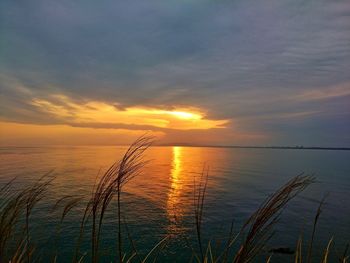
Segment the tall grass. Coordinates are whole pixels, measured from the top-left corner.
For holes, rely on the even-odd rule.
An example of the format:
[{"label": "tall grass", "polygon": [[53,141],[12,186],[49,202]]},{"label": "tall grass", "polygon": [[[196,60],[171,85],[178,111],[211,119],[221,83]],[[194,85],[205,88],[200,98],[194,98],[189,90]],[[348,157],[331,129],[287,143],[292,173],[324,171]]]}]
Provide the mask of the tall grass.
[{"label": "tall grass", "polygon": [[[143,135],[129,147],[121,160],[114,163],[103,175],[98,177],[81,217],[79,232],[71,249],[73,253],[72,262],[101,262],[101,240],[107,211],[114,213],[116,229],[115,238],[116,244],[113,262],[162,262],[159,255],[166,250],[166,245],[169,237],[165,236],[146,253],[141,255],[138,251],[125,221],[123,223],[122,195],[124,186],[131,180],[142,173],[143,168],[148,162],[144,157],[144,152],[152,145],[152,138]],[[283,210],[292,199],[314,182],[314,176],[300,175],[293,178],[266,199],[235,233],[232,223],[226,242],[217,241],[214,245],[213,239],[206,242],[202,239],[205,234],[203,224],[205,205],[205,199],[209,174],[208,169],[204,169],[198,182],[194,181],[193,201],[194,219],[193,230],[195,238],[185,237],[191,256],[190,262],[207,263],[229,262],[236,263],[256,262],[257,257],[267,253],[266,247],[273,234],[273,230],[278,221]],[[45,203],[45,198],[55,177],[49,172],[32,185],[15,191],[13,187],[15,179],[0,188],[0,263],[10,262],[15,263],[28,262],[59,262],[60,244],[59,240],[66,234],[62,227],[65,219],[75,207],[82,204],[84,198],[80,196],[64,196],[57,200],[50,211],[57,214],[57,223],[54,240],[55,248],[47,253],[44,259],[38,257],[36,240],[31,236],[31,220],[34,207],[38,206],[41,202]],[[295,263],[314,262],[313,244],[315,237],[317,223],[322,211],[324,199],[317,210],[313,226],[311,239],[307,247],[307,252],[303,251],[303,238],[300,237],[295,248],[294,259],[290,261]],[[321,263],[330,262],[329,256],[333,246],[333,239],[330,239],[322,254]],[[338,261],[344,263],[349,261],[348,246],[338,257]],[[88,239],[89,247],[85,253],[81,251],[82,243]],[[271,254],[266,257],[266,262],[273,262],[275,257]],[[127,250],[124,244],[127,239],[131,244]]]}]

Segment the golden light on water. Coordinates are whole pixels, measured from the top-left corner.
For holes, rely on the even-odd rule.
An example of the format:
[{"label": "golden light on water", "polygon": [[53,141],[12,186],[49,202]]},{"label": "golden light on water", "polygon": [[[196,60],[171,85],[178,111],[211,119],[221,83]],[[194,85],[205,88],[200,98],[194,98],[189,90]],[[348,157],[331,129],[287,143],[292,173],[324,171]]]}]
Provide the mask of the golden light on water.
[{"label": "golden light on water", "polygon": [[182,215],[181,209],[180,204],[181,206],[180,196],[182,187],[181,176],[183,176],[182,157],[182,147],[172,147],[172,166],[170,174],[170,190],[168,196],[166,208],[169,221],[173,224],[169,227],[176,228],[176,219]]}]

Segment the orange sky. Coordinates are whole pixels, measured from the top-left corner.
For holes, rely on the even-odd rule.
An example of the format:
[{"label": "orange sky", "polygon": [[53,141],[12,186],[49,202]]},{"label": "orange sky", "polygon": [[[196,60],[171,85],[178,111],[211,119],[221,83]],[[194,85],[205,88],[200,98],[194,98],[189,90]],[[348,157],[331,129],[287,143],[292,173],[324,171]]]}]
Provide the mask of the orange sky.
[{"label": "orange sky", "polygon": [[[121,109],[117,107],[103,102],[95,101],[88,101],[78,103],[67,97],[62,95],[53,95],[48,99],[44,99],[34,98],[28,103],[42,114],[49,117],[56,124],[29,124],[4,121],[0,122],[0,145],[26,145],[69,144],[127,144],[143,134],[148,133],[153,135],[161,141],[166,142],[177,142],[177,138],[176,131],[190,131],[205,132],[213,129],[220,130],[224,130],[228,120],[212,120],[205,117],[205,113],[201,110],[197,108],[174,108],[173,110],[145,107],[133,107]],[[172,134],[169,138],[169,130]]]},{"label": "orange sky", "polygon": [[48,124],[18,123],[5,120],[0,122],[0,145],[4,146],[13,145],[27,146],[40,145],[104,145],[129,144],[138,137],[146,133],[155,136],[158,144],[167,144],[176,145],[185,143],[196,145],[220,144],[229,140],[236,140],[240,142],[247,142],[264,139],[264,135],[234,132],[231,128],[227,129],[226,125],[232,125],[229,120],[215,120],[207,118],[204,110],[195,107],[166,109],[143,107],[133,107],[121,109],[103,102],[95,101],[88,101],[78,103],[63,95],[53,95],[48,99],[32,99],[29,104],[53,122]]}]

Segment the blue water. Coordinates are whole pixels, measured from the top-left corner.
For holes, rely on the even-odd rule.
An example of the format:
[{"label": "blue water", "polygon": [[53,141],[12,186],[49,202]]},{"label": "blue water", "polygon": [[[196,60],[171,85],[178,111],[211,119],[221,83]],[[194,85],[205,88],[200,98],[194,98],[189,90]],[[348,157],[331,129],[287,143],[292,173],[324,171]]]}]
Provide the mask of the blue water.
[{"label": "blue water", "polygon": [[[189,147],[151,147],[144,158],[151,160],[142,173],[125,187],[122,196],[123,205],[122,210],[130,233],[140,254],[146,255],[147,251],[165,236],[169,236],[169,240],[159,258],[159,262],[188,262],[191,252],[185,242],[186,238],[191,242],[194,237],[193,195],[194,181],[198,181],[204,166],[209,168],[209,178],[204,210],[203,230],[205,243],[211,240],[212,244],[228,235],[232,219],[236,233],[243,223],[258,207],[265,198],[294,176],[302,173],[314,175],[318,180],[288,204],[275,228],[275,234],[269,242],[267,250],[278,247],[287,247],[294,249],[299,236],[303,235],[306,244],[311,232],[314,217],[320,200],[327,194],[326,202],[318,224],[314,251],[316,255],[322,253],[330,238],[334,239],[331,257],[335,257],[335,248],[340,252],[350,240],[350,151],[260,149],[201,148]],[[54,254],[55,247],[59,247],[58,262],[70,262],[76,242],[85,202],[91,191],[98,174],[102,174],[113,162],[121,157],[125,151],[125,147],[86,146],[80,147],[0,148],[0,186],[16,177],[13,187],[17,189],[35,182],[45,173],[52,170],[55,178],[45,199],[39,203],[32,217],[31,232],[37,243],[36,254],[46,258]],[[101,261],[110,262],[116,254],[116,207],[114,202],[105,220],[101,245]],[[61,235],[57,238],[57,213],[50,210],[57,200],[66,195],[84,196],[82,203],[72,209],[65,219],[61,231]],[[271,262],[293,262],[293,256],[284,255],[274,255]],[[82,253],[89,250],[89,235],[87,232],[82,247]],[[130,242],[126,239],[123,245],[126,252],[130,252]],[[270,254],[266,251],[257,261],[261,260]],[[86,263],[90,255],[86,254]]]}]

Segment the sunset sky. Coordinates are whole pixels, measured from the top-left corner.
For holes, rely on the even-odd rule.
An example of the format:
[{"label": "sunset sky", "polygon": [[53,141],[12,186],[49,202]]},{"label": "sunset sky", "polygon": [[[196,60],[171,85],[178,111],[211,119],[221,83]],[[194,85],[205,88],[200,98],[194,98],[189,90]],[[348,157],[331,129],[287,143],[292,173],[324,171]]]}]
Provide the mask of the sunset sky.
[{"label": "sunset sky", "polygon": [[34,146],[39,145],[127,144],[146,132],[156,136],[159,144],[226,145],[267,145],[350,146],[350,1],[312,0],[308,1],[292,0],[251,1],[247,0],[159,0],[101,1],[1,0],[0,7],[0,145]]}]

